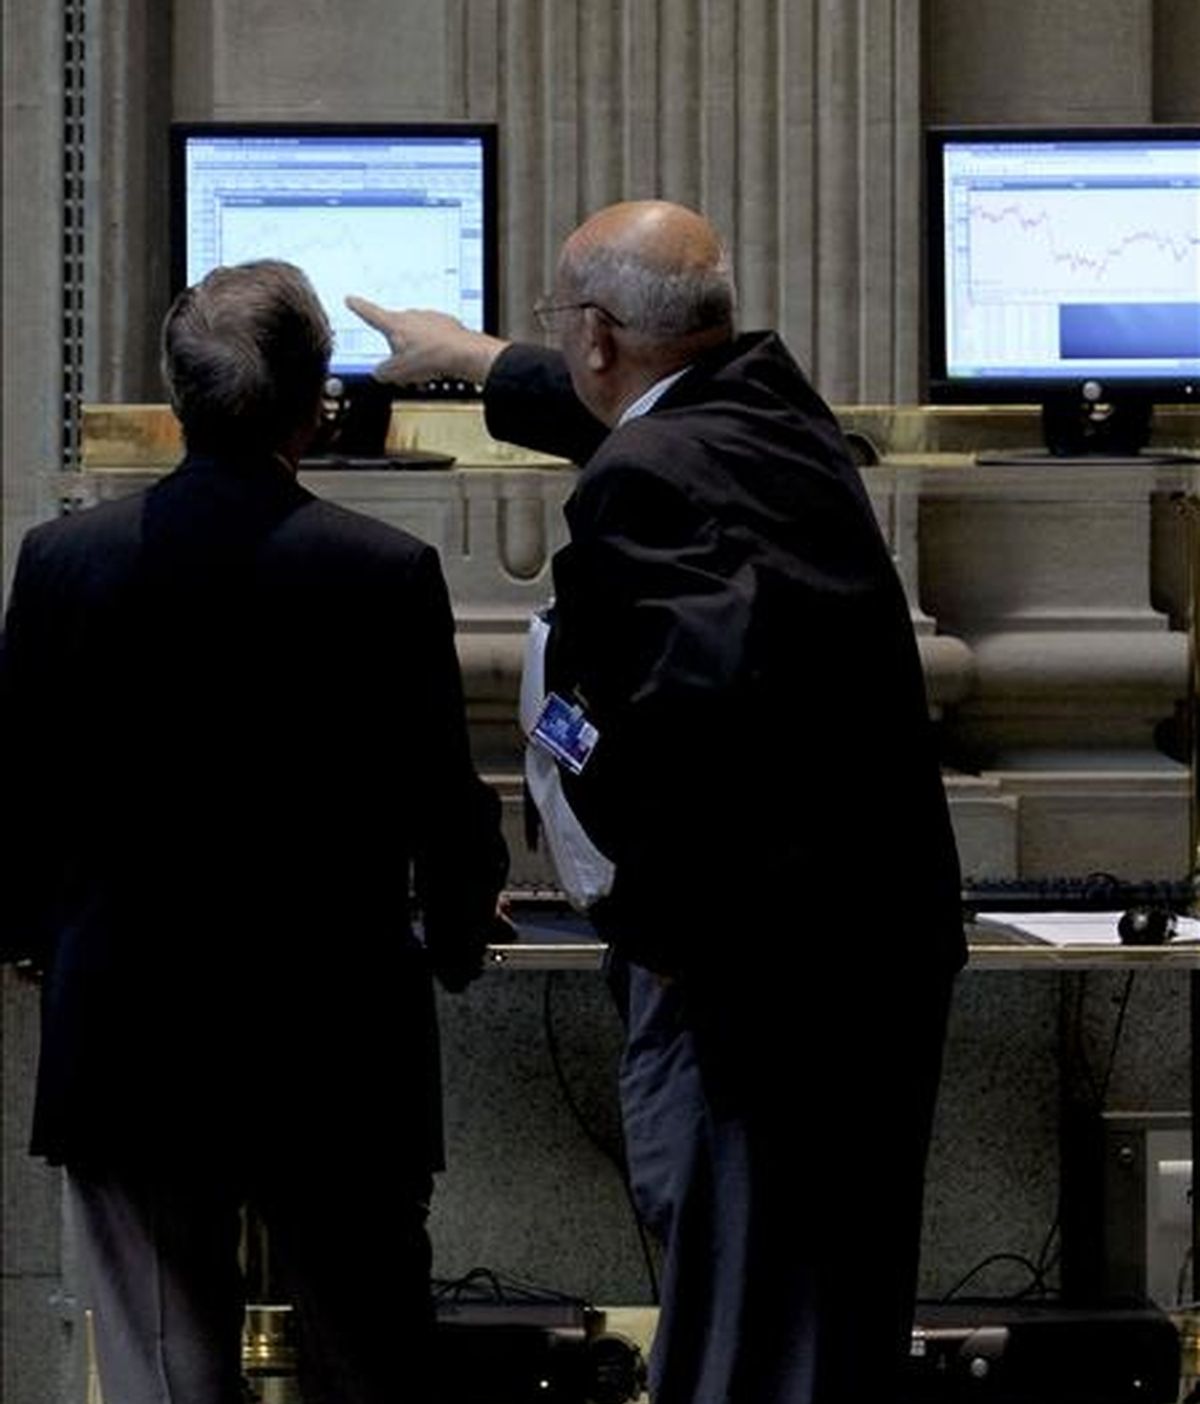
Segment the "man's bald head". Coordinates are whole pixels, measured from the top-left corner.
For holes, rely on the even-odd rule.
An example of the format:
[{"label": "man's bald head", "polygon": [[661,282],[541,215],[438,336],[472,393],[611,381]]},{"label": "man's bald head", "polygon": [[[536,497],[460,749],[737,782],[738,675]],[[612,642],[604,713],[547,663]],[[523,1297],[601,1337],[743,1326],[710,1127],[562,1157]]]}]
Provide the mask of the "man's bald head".
[{"label": "man's bald head", "polygon": [[621,325],[651,342],[700,341],[709,345],[733,335],[736,297],[729,260],[722,241],[709,221],[691,209],[667,201],[648,200],[613,204],[590,217],[565,241],[559,267],[559,282],[563,293],[578,301],[594,303],[608,311]]}]

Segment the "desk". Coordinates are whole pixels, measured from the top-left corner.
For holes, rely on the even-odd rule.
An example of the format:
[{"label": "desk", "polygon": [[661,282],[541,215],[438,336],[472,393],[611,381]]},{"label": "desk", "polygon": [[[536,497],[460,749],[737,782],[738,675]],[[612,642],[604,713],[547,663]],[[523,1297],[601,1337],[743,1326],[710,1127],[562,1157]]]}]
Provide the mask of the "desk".
[{"label": "desk", "polygon": [[[1200,975],[1200,945],[1156,946],[1118,946],[1106,945],[1058,947],[1031,940],[997,939],[993,928],[968,923],[969,968],[991,970],[1056,970],[1067,972],[1094,970],[1185,970]],[[608,948],[594,933],[583,918],[559,914],[551,922],[517,919],[523,934],[518,942],[489,945],[486,959],[491,967],[524,970],[602,970]]]},{"label": "desk", "polygon": [[[999,936],[994,926],[968,923],[969,970],[1022,972],[1051,970],[1065,975],[1095,971],[1117,973],[1172,971],[1188,975],[1190,1011],[1190,1101],[1194,1108],[1200,1098],[1200,945],[1147,946],[1105,945],[1058,947],[1007,933]],[[488,962],[495,971],[602,971],[608,949],[583,918],[573,914],[562,904],[544,900],[523,904],[515,897],[514,916],[522,937],[516,942],[489,946]],[[1200,1197],[1192,1195],[1192,1240],[1194,1261],[1200,1262]],[[1192,1162],[1200,1165],[1200,1117],[1193,1116],[1191,1124]]]}]

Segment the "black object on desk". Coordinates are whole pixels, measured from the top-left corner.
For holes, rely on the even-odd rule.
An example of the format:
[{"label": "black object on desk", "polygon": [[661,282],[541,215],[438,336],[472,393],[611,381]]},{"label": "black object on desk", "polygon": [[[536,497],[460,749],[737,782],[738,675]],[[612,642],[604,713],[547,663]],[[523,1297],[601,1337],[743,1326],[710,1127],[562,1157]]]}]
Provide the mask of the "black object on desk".
[{"label": "black object on desk", "polygon": [[1188,912],[1197,897],[1192,879],[1122,878],[1098,872],[1086,875],[1027,877],[969,877],[964,880],[962,899],[966,914],[990,911],[1033,913],[1051,911],[1126,911],[1133,908],[1160,909],[1170,912]]},{"label": "black object on desk", "polygon": [[301,471],[388,471],[442,469],[451,467],[457,461],[453,455],[437,451],[408,448],[387,451],[380,455],[357,455],[333,453],[302,458],[299,465]]},{"label": "black object on desk", "polygon": [[603,1312],[567,1301],[553,1302],[466,1301],[440,1298],[436,1303],[435,1366],[438,1396],[447,1404],[477,1404],[486,1399],[512,1404],[620,1404],[637,1399],[645,1390],[646,1368],[639,1347],[623,1337],[606,1331]]},{"label": "black object on desk", "polygon": [[377,381],[370,375],[330,376],[325,384],[320,423],[308,457],[301,460],[301,469],[366,471],[443,468],[452,465],[455,458],[447,453],[413,448],[390,450],[387,445],[397,387]]},{"label": "black object on desk", "polygon": [[509,919],[515,927],[520,941],[533,944],[556,943],[576,943],[593,944],[601,941],[594,926],[560,894],[532,895],[506,893],[506,908]]},{"label": "black object on desk", "polygon": [[1171,935],[1175,924],[1171,913],[1165,906],[1134,906],[1125,911],[1118,922],[1118,934],[1122,944],[1144,946],[1162,945]]},{"label": "black object on desk", "polygon": [[1179,1395],[1180,1345],[1177,1329],[1165,1314],[1153,1306],[1135,1305],[1098,1308],[1072,1308],[1056,1303],[975,1301],[917,1304],[910,1362],[901,1396],[903,1404],[987,1400],[994,1404],[1173,1404]]}]

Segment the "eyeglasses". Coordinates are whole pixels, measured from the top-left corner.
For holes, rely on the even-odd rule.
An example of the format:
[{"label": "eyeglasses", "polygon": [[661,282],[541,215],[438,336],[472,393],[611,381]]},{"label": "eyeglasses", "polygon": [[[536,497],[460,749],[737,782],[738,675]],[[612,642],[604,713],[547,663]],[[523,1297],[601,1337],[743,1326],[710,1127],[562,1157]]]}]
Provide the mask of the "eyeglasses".
[{"label": "eyeglasses", "polygon": [[626,323],[603,306],[593,301],[585,301],[562,303],[553,303],[546,299],[538,299],[533,306],[533,313],[541,328],[548,333],[555,329],[555,317],[567,311],[592,309],[616,327],[624,328]]}]

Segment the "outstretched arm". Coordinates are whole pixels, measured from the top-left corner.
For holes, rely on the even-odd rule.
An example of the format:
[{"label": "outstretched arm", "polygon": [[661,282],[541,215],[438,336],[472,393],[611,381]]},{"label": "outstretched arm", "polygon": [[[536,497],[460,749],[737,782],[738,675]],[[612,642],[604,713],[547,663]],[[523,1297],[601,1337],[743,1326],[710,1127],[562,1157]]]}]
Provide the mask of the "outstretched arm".
[{"label": "outstretched arm", "polygon": [[419,383],[445,375],[483,385],[496,358],[508,345],[507,341],[469,328],[448,314],[430,310],[388,310],[365,298],[352,295],[345,299],[347,307],[387,338],[391,355],[377,366],[374,373],[378,380],[395,384]]},{"label": "outstretched arm", "polygon": [[388,310],[364,298],[352,296],[346,298],[347,307],[386,337],[392,354],[375,368],[375,377],[390,384],[410,384],[450,376],[483,385],[487,427],[495,438],[584,463],[609,431],[576,398],[561,354],[541,347],[512,342],[470,329],[450,315],[432,310]]}]

